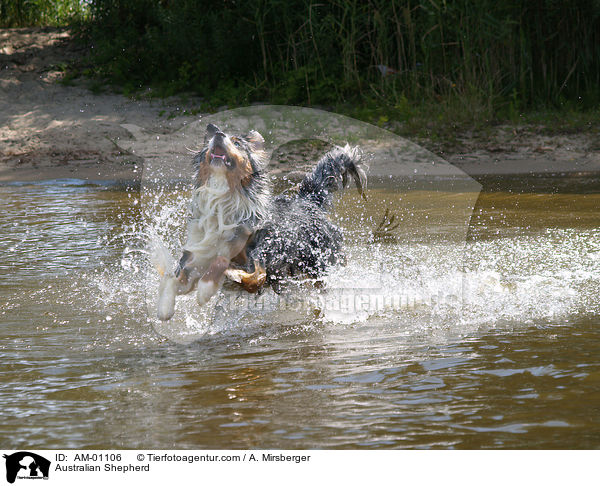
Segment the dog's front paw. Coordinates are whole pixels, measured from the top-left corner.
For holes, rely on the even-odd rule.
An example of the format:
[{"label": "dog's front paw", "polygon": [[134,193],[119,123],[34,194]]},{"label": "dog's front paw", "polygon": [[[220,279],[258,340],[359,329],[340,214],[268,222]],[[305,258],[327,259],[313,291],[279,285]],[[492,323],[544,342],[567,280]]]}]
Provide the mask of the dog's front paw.
[{"label": "dog's front paw", "polygon": [[218,286],[215,282],[211,281],[202,281],[202,280],[198,283],[197,292],[197,300],[198,304],[202,306],[207,303],[210,299],[218,290]]},{"label": "dog's front paw", "polygon": [[159,291],[158,310],[157,315],[160,320],[165,321],[171,319],[175,312],[176,284],[175,278],[169,277],[164,277],[160,284]]}]

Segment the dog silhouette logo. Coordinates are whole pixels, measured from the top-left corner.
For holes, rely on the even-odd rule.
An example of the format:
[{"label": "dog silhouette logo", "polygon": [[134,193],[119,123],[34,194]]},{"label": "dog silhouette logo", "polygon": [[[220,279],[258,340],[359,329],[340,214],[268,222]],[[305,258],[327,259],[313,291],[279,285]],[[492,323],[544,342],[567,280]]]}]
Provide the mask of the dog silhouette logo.
[{"label": "dog silhouette logo", "polygon": [[6,476],[8,483],[14,483],[17,477],[21,478],[25,477],[28,479],[48,479],[51,461],[37,454],[25,451],[20,451],[9,455],[3,454],[6,461]]}]

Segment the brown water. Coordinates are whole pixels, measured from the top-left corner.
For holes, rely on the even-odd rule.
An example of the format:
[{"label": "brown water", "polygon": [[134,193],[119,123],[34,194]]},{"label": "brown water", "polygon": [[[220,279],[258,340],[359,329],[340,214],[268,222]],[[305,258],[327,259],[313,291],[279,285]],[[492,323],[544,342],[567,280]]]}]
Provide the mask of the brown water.
[{"label": "brown water", "polygon": [[[66,182],[0,187],[0,350],[1,446],[6,449],[91,448],[594,448],[600,447],[600,193],[577,194],[578,188],[518,194],[500,190],[480,194],[464,247],[455,244],[448,235],[460,233],[460,224],[440,208],[453,207],[465,194],[432,194],[422,190],[399,195],[386,188],[371,191],[368,205],[348,194],[337,214],[348,234],[348,266],[332,271],[325,284],[332,290],[322,294],[300,289],[308,304],[300,310],[269,308],[237,295],[236,306],[226,307],[231,292],[219,297],[210,315],[201,314],[191,299],[179,302],[173,324],[160,325],[148,311],[155,299],[156,281],[144,252],[144,210],[139,192]],[[350,311],[335,298],[351,293],[353,286],[365,294],[383,296],[384,306]],[[386,206],[403,217],[396,234],[377,239],[369,234]],[[175,204],[158,217],[157,232],[180,225]],[[458,299],[430,299],[457,285],[463,290]],[[384,300],[400,288],[410,297],[396,305]],[[439,209],[424,204],[434,198]]]}]

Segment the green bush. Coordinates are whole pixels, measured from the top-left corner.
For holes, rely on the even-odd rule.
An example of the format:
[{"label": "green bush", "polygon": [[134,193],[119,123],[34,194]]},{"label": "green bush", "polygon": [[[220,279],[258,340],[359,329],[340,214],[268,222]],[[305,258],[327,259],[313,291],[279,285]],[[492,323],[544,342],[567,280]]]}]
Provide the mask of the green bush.
[{"label": "green bush", "polygon": [[[542,107],[595,108],[600,102],[600,0],[452,0],[334,0],[327,2],[304,0],[89,0],[89,21],[80,24],[79,32],[92,48],[90,62],[94,74],[123,87],[129,93],[152,85],[160,95],[188,91],[197,93],[214,106],[264,101],[293,104],[375,106],[406,113],[408,105],[439,103],[459,107],[467,116],[516,118],[521,111]],[[11,0],[13,12],[0,18],[16,17],[15,5],[69,4],[62,2]]]},{"label": "green bush", "polygon": [[80,20],[84,18],[87,11],[86,3],[79,0],[2,0],[0,3],[0,27],[55,26],[61,26],[76,20]]}]

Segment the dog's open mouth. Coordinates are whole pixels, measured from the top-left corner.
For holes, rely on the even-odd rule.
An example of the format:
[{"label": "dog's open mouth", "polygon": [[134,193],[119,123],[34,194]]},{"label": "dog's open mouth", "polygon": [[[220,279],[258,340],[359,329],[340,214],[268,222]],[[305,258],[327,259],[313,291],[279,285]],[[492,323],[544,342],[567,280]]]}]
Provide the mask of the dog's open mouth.
[{"label": "dog's open mouth", "polygon": [[223,164],[229,166],[230,164],[225,149],[219,145],[215,145],[212,150],[210,156],[211,160],[211,164]]}]

